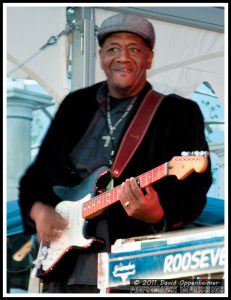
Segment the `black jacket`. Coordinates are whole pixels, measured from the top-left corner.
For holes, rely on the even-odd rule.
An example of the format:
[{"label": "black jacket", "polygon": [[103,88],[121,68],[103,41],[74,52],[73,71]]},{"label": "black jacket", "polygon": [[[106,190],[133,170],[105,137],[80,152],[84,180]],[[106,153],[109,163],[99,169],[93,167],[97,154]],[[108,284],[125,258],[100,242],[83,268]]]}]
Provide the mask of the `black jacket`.
[{"label": "black jacket", "polygon": [[[35,162],[30,166],[22,177],[20,183],[19,201],[22,213],[25,231],[33,234],[35,229],[29,217],[29,211],[34,202],[39,201],[55,206],[61,200],[53,191],[53,185],[62,185],[73,186],[78,185],[81,181],[69,159],[69,154],[86,130],[97,108],[96,94],[101,82],[90,87],[79,90],[69,94],[61,104],[45,137]],[[180,155],[182,151],[209,150],[204,133],[204,120],[198,105],[194,102],[176,95],[167,95],[160,105],[143,140],[119,179],[115,180],[115,186],[131,176],[137,176],[170,160],[175,156]],[[154,184],[164,210],[168,229],[174,230],[190,223],[200,215],[206,203],[206,194],[212,182],[210,159],[209,166],[204,173],[193,173],[183,180],[179,180],[174,176],[169,176]],[[110,236],[112,241],[117,238],[136,236],[153,233],[153,225],[128,217],[119,202],[109,207],[103,214],[108,220]],[[142,94],[145,94],[151,87],[148,83]]]}]

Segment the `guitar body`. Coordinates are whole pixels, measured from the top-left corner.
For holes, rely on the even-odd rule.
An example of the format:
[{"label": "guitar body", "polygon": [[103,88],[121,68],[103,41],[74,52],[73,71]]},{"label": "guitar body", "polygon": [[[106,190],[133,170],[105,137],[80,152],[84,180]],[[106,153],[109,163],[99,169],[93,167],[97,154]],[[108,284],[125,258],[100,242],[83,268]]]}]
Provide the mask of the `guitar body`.
[{"label": "guitar body", "polygon": [[62,275],[65,277],[72,271],[78,253],[82,252],[86,253],[89,249],[90,252],[100,249],[104,243],[102,239],[94,237],[89,237],[87,234],[88,221],[82,217],[82,208],[84,203],[89,200],[101,189],[105,189],[111,179],[110,172],[107,167],[101,167],[94,172],[90,177],[83,181],[80,185],[73,187],[55,186],[54,191],[63,199],[69,199],[60,202],[56,207],[56,211],[66,219],[69,224],[62,234],[59,239],[53,241],[48,245],[43,245],[41,242],[34,270],[36,276],[43,279],[44,282],[52,280],[56,278],[60,279]]},{"label": "guitar body", "polygon": [[[77,253],[89,251],[92,253],[93,249],[103,245],[103,240],[96,237],[87,236],[87,220],[91,219],[100,214],[107,207],[120,200],[119,199],[121,185],[112,188],[112,180],[110,170],[105,167],[101,167],[79,185],[71,188],[69,187],[58,186],[54,187],[55,192],[63,199],[55,208],[57,212],[61,214],[64,218],[68,220],[68,226],[62,233],[60,238],[51,242],[49,246],[44,245],[41,243],[37,259],[36,258],[35,267],[33,271],[35,276],[42,278],[44,281],[57,278],[66,277],[69,271],[70,272],[74,266]],[[176,176],[178,180],[182,180],[188,176],[193,172],[201,173],[205,171],[208,165],[207,152],[197,151],[188,156],[186,152],[180,156],[175,156],[169,161],[137,177],[136,179],[141,189],[167,176]]]}]

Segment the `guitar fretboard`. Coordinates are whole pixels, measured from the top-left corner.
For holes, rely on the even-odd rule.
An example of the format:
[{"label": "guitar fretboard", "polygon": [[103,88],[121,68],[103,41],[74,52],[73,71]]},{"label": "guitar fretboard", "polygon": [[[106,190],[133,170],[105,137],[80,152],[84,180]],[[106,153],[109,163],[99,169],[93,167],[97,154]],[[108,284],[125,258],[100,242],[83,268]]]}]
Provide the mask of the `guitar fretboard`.
[{"label": "guitar fretboard", "polygon": [[[113,204],[118,201],[119,201],[119,195],[121,187],[121,185],[119,185],[111,190],[98,195],[97,196],[92,198],[84,203],[82,209],[82,215],[84,219],[88,219],[95,216],[96,214],[105,208]],[[168,163],[165,163],[141,175],[136,178],[139,183],[140,188],[144,188],[150,184],[155,182],[164,177],[168,175]]]}]

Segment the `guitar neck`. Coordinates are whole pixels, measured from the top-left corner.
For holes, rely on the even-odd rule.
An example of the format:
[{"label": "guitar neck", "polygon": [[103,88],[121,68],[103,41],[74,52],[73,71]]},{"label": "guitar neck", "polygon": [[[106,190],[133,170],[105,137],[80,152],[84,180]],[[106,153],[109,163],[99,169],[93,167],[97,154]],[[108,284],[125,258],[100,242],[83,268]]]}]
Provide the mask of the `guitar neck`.
[{"label": "guitar neck", "polygon": [[[84,219],[88,219],[92,218],[97,215],[103,210],[107,207],[119,201],[119,195],[121,187],[121,185],[117,186],[111,190],[98,195],[95,197],[87,201],[83,204],[82,215]],[[168,176],[168,162],[165,163],[137,177],[136,178],[139,184],[140,188],[143,188],[153,183],[166,176]]]}]

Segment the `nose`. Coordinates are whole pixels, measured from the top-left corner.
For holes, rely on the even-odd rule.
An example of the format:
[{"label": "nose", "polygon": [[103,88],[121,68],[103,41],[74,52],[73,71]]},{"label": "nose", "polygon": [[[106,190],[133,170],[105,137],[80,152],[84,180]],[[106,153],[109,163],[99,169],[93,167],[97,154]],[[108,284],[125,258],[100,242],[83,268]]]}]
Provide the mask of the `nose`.
[{"label": "nose", "polygon": [[129,49],[125,47],[123,48],[121,48],[119,52],[118,59],[122,61],[125,61],[130,59],[130,56]]}]

